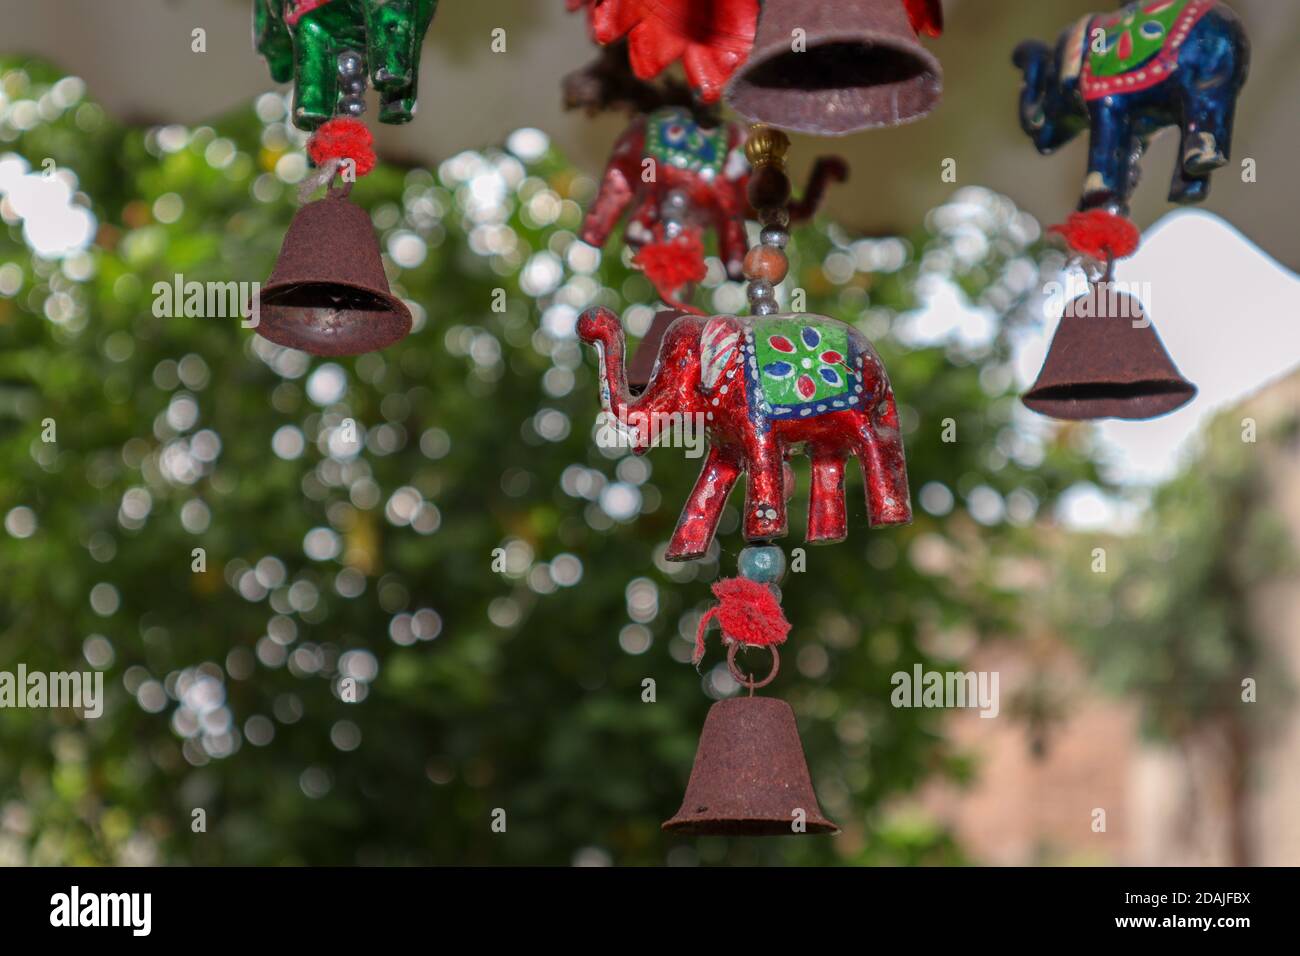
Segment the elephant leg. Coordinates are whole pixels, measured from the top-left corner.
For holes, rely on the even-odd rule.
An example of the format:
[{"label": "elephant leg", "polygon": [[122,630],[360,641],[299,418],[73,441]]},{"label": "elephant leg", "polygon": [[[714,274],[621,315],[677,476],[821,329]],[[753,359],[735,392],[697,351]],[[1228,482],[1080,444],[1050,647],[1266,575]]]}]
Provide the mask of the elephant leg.
[{"label": "elephant leg", "polygon": [[908,523],[911,519],[911,508],[906,475],[906,467],[901,439],[899,435],[895,415],[890,422],[874,421],[868,413],[859,418],[856,452],[863,475],[869,523],[873,526]]},{"label": "elephant leg", "polygon": [[414,116],[418,86],[418,73],[423,41],[437,6],[436,0],[391,0],[385,4],[377,0],[364,0],[367,34],[368,55],[371,66],[373,82],[381,97],[380,121],[392,124],[409,122]]},{"label": "elephant leg", "polygon": [[[589,207],[580,231],[580,238],[591,246],[602,247],[620,218],[632,203],[639,183],[640,164],[644,141],[644,122],[635,124],[618,139],[595,198]],[[638,214],[651,215],[644,208],[649,199],[642,201]]]},{"label": "elephant leg", "polygon": [[1209,180],[1209,172],[1194,174],[1188,172],[1183,158],[1186,154],[1188,135],[1184,130],[1179,150],[1179,160],[1175,165],[1171,181],[1168,200],[1175,203],[1184,204],[1198,203],[1204,200],[1208,194]]},{"label": "elephant leg", "polygon": [[845,457],[841,454],[810,449],[811,477],[807,532],[806,540],[810,543],[834,543],[844,540],[847,535],[847,521],[844,488]]},{"label": "elephant leg", "polygon": [[297,26],[294,39],[296,76],[293,113],[294,125],[302,129],[314,129],[330,119],[335,114],[338,98],[337,52],[334,35],[325,25],[310,17],[304,17]]},{"label": "elephant leg", "polygon": [[739,461],[722,453],[715,447],[710,447],[699,477],[684,507],[665,554],[666,560],[681,561],[696,559],[705,555],[715,535],[727,498],[742,472]]},{"label": "elephant leg", "polygon": [[380,93],[380,109],[379,116],[380,122],[396,125],[409,122],[414,118],[416,106],[416,98],[412,87],[409,95],[405,93],[394,94],[386,92]]},{"label": "elephant leg", "polygon": [[787,532],[787,521],[783,458],[771,429],[761,433],[756,427],[746,449],[747,458],[746,467],[747,480],[744,520],[744,535],[747,541],[764,541],[784,536]]},{"label": "elephant leg", "polygon": [[367,55],[375,89],[386,92],[394,92],[410,87],[414,74],[414,65],[411,58],[414,6],[413,0],[395,0],[391,2],[376,0],[362,0],[367,40]]},{"label": "elephant leg", "polygon": [[1131,180],[1131,165],[1138,146],[1132,134],[1132,123],[1121,105],[1111,104],[1092,107],[1088,173],[1084,186],[1080,209],[1108,208],[1126,213]]},{"label": "elephant leg", "polygon": [[[719,253],[728,277],[735,282],[743,278],[743,262],[748,249],[748,240],[745,217],[734,210],[729,203],[718,203],[713,210],[713,223],[717,233]],[[729,184],[722,188],[731,188]]]},{"label": "elephant leg", "polygon": [[254,40],[257,51],[266,58],[273,80],[278,83],[288,82],[292,79],[294,61],[293,42],[281,15],[277,10],[278,0],[255,0],[254,11]]},{"label": "elephant leg", "polygon": [[1203,176],[1227,163],[1230,155],[1232,129],[1235,111],[1235,98],[1231,91],[1220,87],[1207,90],[1191,90],[1187,93],[1184,104],[1185,123],[1180,152],[1181,166],[1190,178]]}]

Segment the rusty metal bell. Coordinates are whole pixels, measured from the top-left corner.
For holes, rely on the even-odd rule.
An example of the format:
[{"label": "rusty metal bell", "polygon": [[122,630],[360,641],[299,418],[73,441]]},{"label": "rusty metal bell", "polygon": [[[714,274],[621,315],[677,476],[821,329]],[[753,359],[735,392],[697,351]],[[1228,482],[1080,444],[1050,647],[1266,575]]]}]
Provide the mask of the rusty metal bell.
[{"label": "rusty metal bell", "polygon": [[[839,828],[823,815],[814,792],[792,710],[783,700],[767,697],[743,696],[717,701],[708,712],[682,806],[674,817],[661,826],[666,831],[695,835],[755,836],[836,833]],[[802,831],[793,825],[802,819]]]},{"label": "rusty metal bell", "polygon": [[324,198],[302,207],[292,220],[272,274],[260,291],[258,333],[272,342],[322,356],[346,356],[379,350],[407,336],[413,322],[409,311],[400,299],[391,294],[374,229],[367,212],[347,199],[342,191],[333,191]]},{"label": "rusty metal bell", "polygon": [[[937,105],[942,91],[942,71],[938,59],[920,44],[902,0],[765,0],[761,8],[753,47],[746,63],[734,74],[726,90],[726,102],[747,119],[785,129],[820,135],[842,135],[870,128],[899,125],[923,117]],[[804,40],[804,50],[794,51],[793,38]]]},{"label": "rusty metal bell", "polygon": [[1192,400],[1198,388],[1181,376],[1137,299],[1115,290],[1107,283],[1098,283],[1086,294],[1068,303],[1037,380],[1021,400],[1029,409],[1054,418],[1072,420],[1112,418],[1140,420],[1167,414]]}]

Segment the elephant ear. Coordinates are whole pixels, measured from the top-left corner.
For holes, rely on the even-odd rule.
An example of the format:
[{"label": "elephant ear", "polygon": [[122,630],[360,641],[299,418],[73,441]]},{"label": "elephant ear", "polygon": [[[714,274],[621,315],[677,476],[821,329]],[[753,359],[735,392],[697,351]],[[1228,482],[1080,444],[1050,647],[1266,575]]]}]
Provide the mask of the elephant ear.
[{"label": "elephant ear", "polygon": [[1093,19],[1090,15],[1081,18],[1071,27],[1062,47],[1059,79],[1063,85],[1075,82],[1079,79],[1084,60],[1088,53],[1089,27]]},{"label": "elephant ear", "polygon": [[711,391],[718,383],[727,366],[740,354],[740,330],[736,319],[731,316],[714,316],[705,323],[700,340],[701,384],[704,390]]}]

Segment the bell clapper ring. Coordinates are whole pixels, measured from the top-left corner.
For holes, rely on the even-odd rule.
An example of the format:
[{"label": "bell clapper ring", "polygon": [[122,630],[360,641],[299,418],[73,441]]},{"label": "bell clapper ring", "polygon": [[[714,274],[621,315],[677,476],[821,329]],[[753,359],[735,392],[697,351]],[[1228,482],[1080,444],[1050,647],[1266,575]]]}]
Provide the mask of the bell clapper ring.
[{"label": "bell clapper ring", "polygon": [[[776,647],[772,645],[757,645],[743,644],[738,641],[730,641],[727,654],[727,666],[732,677],[739,684],[749,690],[749,695],[753,696],[754,690],[768,685],[775,679],[779,672],[780,664],[779,654]],[[770,671],[766,677],[760,680],[756,680],[752,677],[739,670],[736,661],[737,651],[742,648],[759,647],[766,646],[772,657],[772,665]]]}]

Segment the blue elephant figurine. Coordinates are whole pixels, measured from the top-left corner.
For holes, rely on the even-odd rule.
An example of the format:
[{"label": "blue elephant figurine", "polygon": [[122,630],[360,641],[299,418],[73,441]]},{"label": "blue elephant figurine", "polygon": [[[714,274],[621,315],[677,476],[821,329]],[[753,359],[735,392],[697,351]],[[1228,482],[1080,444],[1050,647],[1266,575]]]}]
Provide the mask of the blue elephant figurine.
[{"label": "blue elephant figurine", "polygon": [[1100,208],[1127,216],[1128,199],[1138,180],[1138,160],[1152,136],[1167,126],[1180,127],[1181,145],[1169,195],[1170,201],[1187,204],[1203,201],[1208,192],[1209,174],[1229,160],[1236,99],[1248,73],[1249,44],[1237,15],[1216,0],[1141,0],[1124,4],[1117,12],[1085,16],[1061,34],[1054,51],[1038,40],[1019,44],[1012,59],[1025,78],[1020,100],[1020,123],[1041,154],[1050,153],[1086,128],[1090,128],[1089,165],[1079,210]]}]

